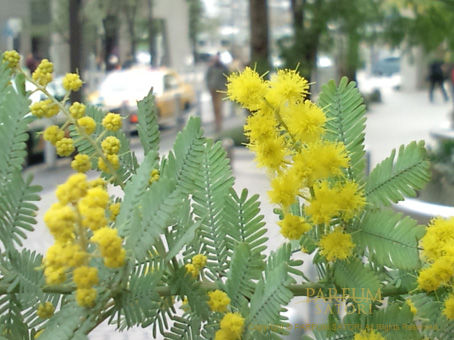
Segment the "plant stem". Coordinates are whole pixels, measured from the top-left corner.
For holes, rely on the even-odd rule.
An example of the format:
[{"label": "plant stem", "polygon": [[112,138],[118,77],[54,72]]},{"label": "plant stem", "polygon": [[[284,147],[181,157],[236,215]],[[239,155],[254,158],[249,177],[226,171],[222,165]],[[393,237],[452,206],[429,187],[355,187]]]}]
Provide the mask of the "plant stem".
[{"label": "plant stem", "polygon": [[[294,284],[286,287],[292,292],[294,296],[305,296],[312,297],[322,293],[327,297],[329,289],[335,289],[332,283],[326,283],[308,282],[310,283]],[[71,284],[64,284],[66,285],[47,286],[47,285],[42,288],[43,292],[47,293],[70,294],[77,288]],[[380,292],[381,298],[409,294],[409,291],[402,287],[389,286],[391,287],[387,287],[381,288]],[[161,296],[171,296],[171,287],[167,286],[158,286],[153,290]],[[3,295],[11,293],[18,293],[19,291],[18,287],[16,287],[9,292],[8,291],[9,284],[5,283],[0,283],[0,295]],[[201,284],[203,289],[207,291],[218,289],[217,282],[202,282]]]}]

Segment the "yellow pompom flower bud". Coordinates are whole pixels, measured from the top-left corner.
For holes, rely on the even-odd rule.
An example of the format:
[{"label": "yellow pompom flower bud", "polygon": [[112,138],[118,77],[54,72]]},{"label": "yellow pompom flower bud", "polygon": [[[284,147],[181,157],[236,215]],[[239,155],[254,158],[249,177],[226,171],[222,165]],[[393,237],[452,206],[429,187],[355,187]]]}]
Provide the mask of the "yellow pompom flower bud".
[{"label": "yellow pompom flower bud", "polygon": [[33,115],[39,118],[45,117],[50,118],[54,116],[59,112],[59,108],[57,104],[48,99],[35,103],[30,106],[30,110]]},{"label": "yellow pompom flower bud", "polygon": [[269,82],[270,88],[266,97],[267,101],[274,107],[280,107],[282,104],[287,103],[293,104],[299,101],[309,93],[309,85],[308,81],[299,75],[296,70],[284,69],[286,70],[278,70],[277,73],[273,74]]},{"label": "yellow pompom flower bud", "polygon": [[114,268],[120,267],[124,265],[126,252],[122,247],[122,239],[118,235],[117,230],[108,227],[104,227],[95,231],[90,239],[97,244],[103,258],[104,256],[104,263],[107,267]]},{"label": "yellow pompom flower bud", "polygon": [[91,238],[93,242],[97,243],[103,257],[111,257],[115,255],[121,248],[122,244],[122,239],[118,235],[118,230],[107,227],[104,227],[94,232]]},{"label": "yellow pompom flower bud", "polygon": [[411,313],[414,315],[416,315],[418,311],[418,310],[411,299],[406,299],[405,301],[406,303],[410,308]]},{"label": "yellow pompom flower bud", "polygon": [[155,169],[154,168],[150,174],[150,178],[149,183],[150,185],[154,182],[158,181],[160,177],[160,173],[159,170]]},{"label": "yellow pompom flower bud", "polygon": [[334,231],[327,235],[323,236],[320,242],[320,253],[329,261],[344,260],[350,256],[355,245],[352,241],[351,235],[343,232],[342,228],[337,227]]},{"label": "yellow pompom flower bud", "polygon": [[77,91],[81,88],[83,83],[78,74],[74,73],[67,73],[63,79],[63,87],[68,91]]},{"label": "yellow pompom flower bud", "polygon": [[97,293],[96,289],[92,288],[78,288],[76,291],[76,302],[79,306],[86,307],[92,307],[96,298]]},{"label": "yellow pompom flower bud", "polygon": [[198,271],[204,268],[206,264],[207,260],[207,258],[205,255],[201,254],[198,254],[192,257],[192,263]]},{"label": "yellow pompom flower bud", "polygon": [[109,201],[109,196],[107,192],[104,188],[100,187],[96,187],[94,188],[90,188],[87,192],[86,196],[79,201],[79,208],[80,208],[82,212],[84,208],[92,208],[99,207],[103,209],[105,209],[106,208]]},{"label": "yellow pompom flower bud", "polygon": [[445,300],[444,305],[443,313],[449,321],[450,320],[454,320],[454,295],[450,294],[448,298]]},{"label": "yellow pompom flower bud", "polygon": [[309,224],[301,217],[289,214],[285,214],[284,219],[277,224],[281,227],[280,233],[285,237],[291,240],[299,240],[303,234],[311,229],[311,225]]},{"label": "yellow pompom flower bud", "polygon": [[125,249],[121,248],[119,252],[114,256],[106,257],[104,259],[104,265],[109,268],[118,268],[124,266],[125,263],[126,253]]},{"label": "yellow pompom flower bud", "polygon": [[185,265],[186,271],[189,275],[190,273],[192,277],[196,279],[199,274],[199,270],[191,263],[189,263]]},{"label": "yellow pompom flower bud", "polygon": [[81,173],[77,173],[70,176],[66,182],[58,186],[56,191],[56,195],[58,199],[62,204],[66,204],[71,202],[73,203],[77,202],[81,198],[86,195],[88,186],[86,179],[86,175]]},{"label": "yellow pompom flower bud", "polygon": [[18,64],[20,60],[20,56],[17,51],[13,50],[9,51],[5,51],[3,55],[3,62],[7,62],[9,68],[14,69]]},{"label": "yellow pompom flower bud", "polygon": [[42,86],[46,87],[45,86],[52,81],[53,77],[52,72],[53,74],[53,63],[49,62],[49,60],[45,59],[43,59],[40,63],[36,70],[33,72],[32,77],[34,81],[35,81]]},{"label": "yellow pompom flower bud", "polygon": [[107,219],[105,215],[105,209],[98,207],[87,207],[83,205],[81,210],[81,206],[79,203],[79,209],[83,217],[82,223],[84,227],[86,227],[94,231],[99,229],[103,227],[107,224]]},{"label": "yellow pompom flower bud", "polygon": [[54,313],[54,307],[52,303],[50,302],[46,302],[43,304],[39,304],[39,305],[37,309],[37,315],[42,319],[47,319],[51,317]]},{"label": "yellow pompom flower bud", "polygon": [[75,211],[69,206],[59,203],[54,203],[44,215],[44,221],[55,239],[64,241],[71,238],[74,231],[74,225],[77,219]]},{"label": "yellow pompom flower bud", "polygon": [[[115,170],[118,169],[119,165],[119,159],[118,155],[114,154],[112,155],[106,155],[106,157],[108,161]],[[99,157],[98,160],[98,168],[103,171],[107,173],[111,172],[110,171],[107,165],[102,157]]]},{"label": "yellow pompom flower bud", "polygon": [[65,271],[63,267],[46,267],[44,271],[44,272],[46,279],[46,284],[51,285],[56,285],[64,283],[66,280],[66,275]]},{"label": "yellow pompom flower bud", "polygon": [[120,202],[115,202],[117,203],[112,203],[109,207],[110,215],[110,219],[111,221],[115,221],[117,216],[118,216],[119,212],[120,212],[121,204]]},{"label": "yellow pompom flower bud", "polygon": [[379,333],[372,329],[370,332],[363,330],[359,333],[356,333],[354,337],[354,340],[385,340],[385,338]]},{"label": "yellow pompom flower bud", "polygon": [[56,143],[64,138],[64,131],[57,126],[56,125],[52,125],[52,126],[47,127],[44,132],[43,135],[44,140],[48,141],[53,145],[57,144]]},{"label": "yellow pompom flower bud", "polygon": [[[245,320],[240,313],[227,313],[223,318],[220,323],[220,329],[223,335],[228,335],[227,339],[235,340],[240,339],[242,334],[244,330],[244,322]],[[217,338],[220,337],[216,334]]]},{"label": "yellow pompom flower bud", "polygon": [[95,285],[99,282],[98,274],[98,270],[96,268],[87,266],[82,266],[75,269],[74,268],[73,275],[73,280],[76,285],[77,288],[90,288]]},{"label": "yellow pompom flower bud", "polygon": [[72,243],[73,239],[71,239],[64,241],[58,241],[48,248],[44,262],[43,262],[46,267],[63,268],[69,269],[71,267],[78,267],[84,264],[87,257],[87,253],[77,244]]},{"label": "yellow pompom flower bud", "polygon": [[62,157],[69,156],[75,151],[75,146],[74,148],[73,140],[70,138],[63,138],[57,142],[55,143],[57,154]]},{"label": "yellow pompom flower bud", "polygon": [[100,187],[104,189],[106,188],[106,181],[102,178],[100,177],[88,182],[88,187],[91,188]]},{"label": "yellow pompom flower bud", "polygon": [[91,163],[90,158],[88,155],[82,154],[77,154],[74,158],[74,159],[71,163],[71,167],[76,171],[82,173],[84,173],[91,169]]},{"label": "yellow pompom flower bud", "polygon": [[79,119],[83,117],[85,115],[86,107],[85,105],[78,102],[75,102],[70,106],[69,111],[71,115],[74,119]]},{"label": "yellow pompom flower bud", "polygon": [[222,313],[227,311],[227,307],[230,303],[230,299],[226,293],[220,290],[216,290],[208,293],[209,299],[208,304],[211,310],[216,312],[220,312]]},{"label": "yellow pompom flower bud", "polygon": [[104,154],[107,155],[118,154],[120,149],[120,143],[119,139],[113,136],[108,136],[101,142],[101,146]]},{"label": "yellow pompom flower bud", "polygon": [[102,122],[102,124],[106,129],[110,131],[114,131],[114,132],[118,130],[122,127],[122,123],[121,116],[118,114],[112,113],[108,113],[104,118]]},{"label": "yellow pompom flower bud", "polygon": [[83,117],[77,120],[77,124],[84,130],[86,134],[90,135],[95,131],[96,127],[96,123],[92,117]]},{"label": "yellow pompom flower bud", "polygon": [[264,79],[254,70],[248,67],[246,67],[244,71],[240,73],[232,73],[227,79],[227,95],[230,99],[239,103],[244,107],[252,111],[259,109],[263,102],[268,90],[268,86]]}]

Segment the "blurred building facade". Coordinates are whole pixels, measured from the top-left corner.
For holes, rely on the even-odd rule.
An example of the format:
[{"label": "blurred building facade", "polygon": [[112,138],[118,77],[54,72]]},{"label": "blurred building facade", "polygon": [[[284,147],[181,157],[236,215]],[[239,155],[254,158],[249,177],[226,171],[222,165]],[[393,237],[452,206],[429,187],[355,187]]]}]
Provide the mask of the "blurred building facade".
[{"label": "blurred building facade", "polygon": [[30,4],[29,0],[17,0],[13,1],[9,0],[0,0],[0,51],[14,49],[25,55],[31,51],[30,24]]},{"label": "blurred building facade", "polygon": [[[48,58],[53,61],[56,74],[63,74],[69,71],[69,58],[68,27],[57,27],[55,18],[59,19],[60,24],[66,22],[61,18],[68,15],[64,5],[66,1],[56,0],[0,0],[0,51],[15,49],[25,58],[31,53],[40,58]],[[161,55],[162,63],[177,69],[181,69],[191,62],[191,51],[188,34],[188,5],[186,0],[168,0],[166,1],[153,1],[153,20],[158,20],[162,22],[164,28],[160,35],[162,43]],[[128,44],[127,25],[124,17],[124,13],[120,13],[120,18],[114,23],[119,26],[115,49],[120,64],[127,59],[128,52]],[[89,32],[94,34],[91,40],[99,40],[98,45],[103,43],[102,32]],[[92,50],[84,52],[86,65],[89,67]],[[140,14],[145,17],[147,2],[139,2],[145,7],[139,9]],[[82,4],[88,4],[87,0],[82,0]]]}]

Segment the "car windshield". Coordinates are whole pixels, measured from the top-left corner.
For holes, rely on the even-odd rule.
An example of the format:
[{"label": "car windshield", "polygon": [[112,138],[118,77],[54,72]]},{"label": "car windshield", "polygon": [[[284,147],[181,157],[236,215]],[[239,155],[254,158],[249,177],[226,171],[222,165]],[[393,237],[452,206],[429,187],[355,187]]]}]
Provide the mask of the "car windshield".
[{"label": "car windshield", "polygon": [[102,95],[118,93],[119,92],[127,92],[133,94],[138,99],[148,94],[149,90],[153,87],[153,92],[158,95],[163,92],[163,77],[161,72],[155,72],[147,70],[129,70],[125,71],[116,71],[107,76],[107,77],[101,86],[100,91]]}]

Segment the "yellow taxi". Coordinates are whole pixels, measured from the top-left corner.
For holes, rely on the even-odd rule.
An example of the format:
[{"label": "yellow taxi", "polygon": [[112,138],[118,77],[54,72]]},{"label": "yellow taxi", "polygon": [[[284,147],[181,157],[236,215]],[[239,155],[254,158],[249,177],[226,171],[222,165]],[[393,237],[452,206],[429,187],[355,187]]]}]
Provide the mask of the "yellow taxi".
[{"label": "yellow taxi", "polygon": [[137,107],[136,102],[144,98],[152,88],[155,99],[159,125],[175,125],[180,117],[178,115],[187,110],[195,103],[195,92],[193,86],[183,81],[179,75],[173,70],[166,68],[158,68],[156,69],[145,66],[136,66],[125,70],[118,70],[110,72],[101,83],[97,92],[89,96],[89,101],[107,110],[119,112],[124,105],[127,108],[131,123],[137,123],[137,117],[136,113]]}]

